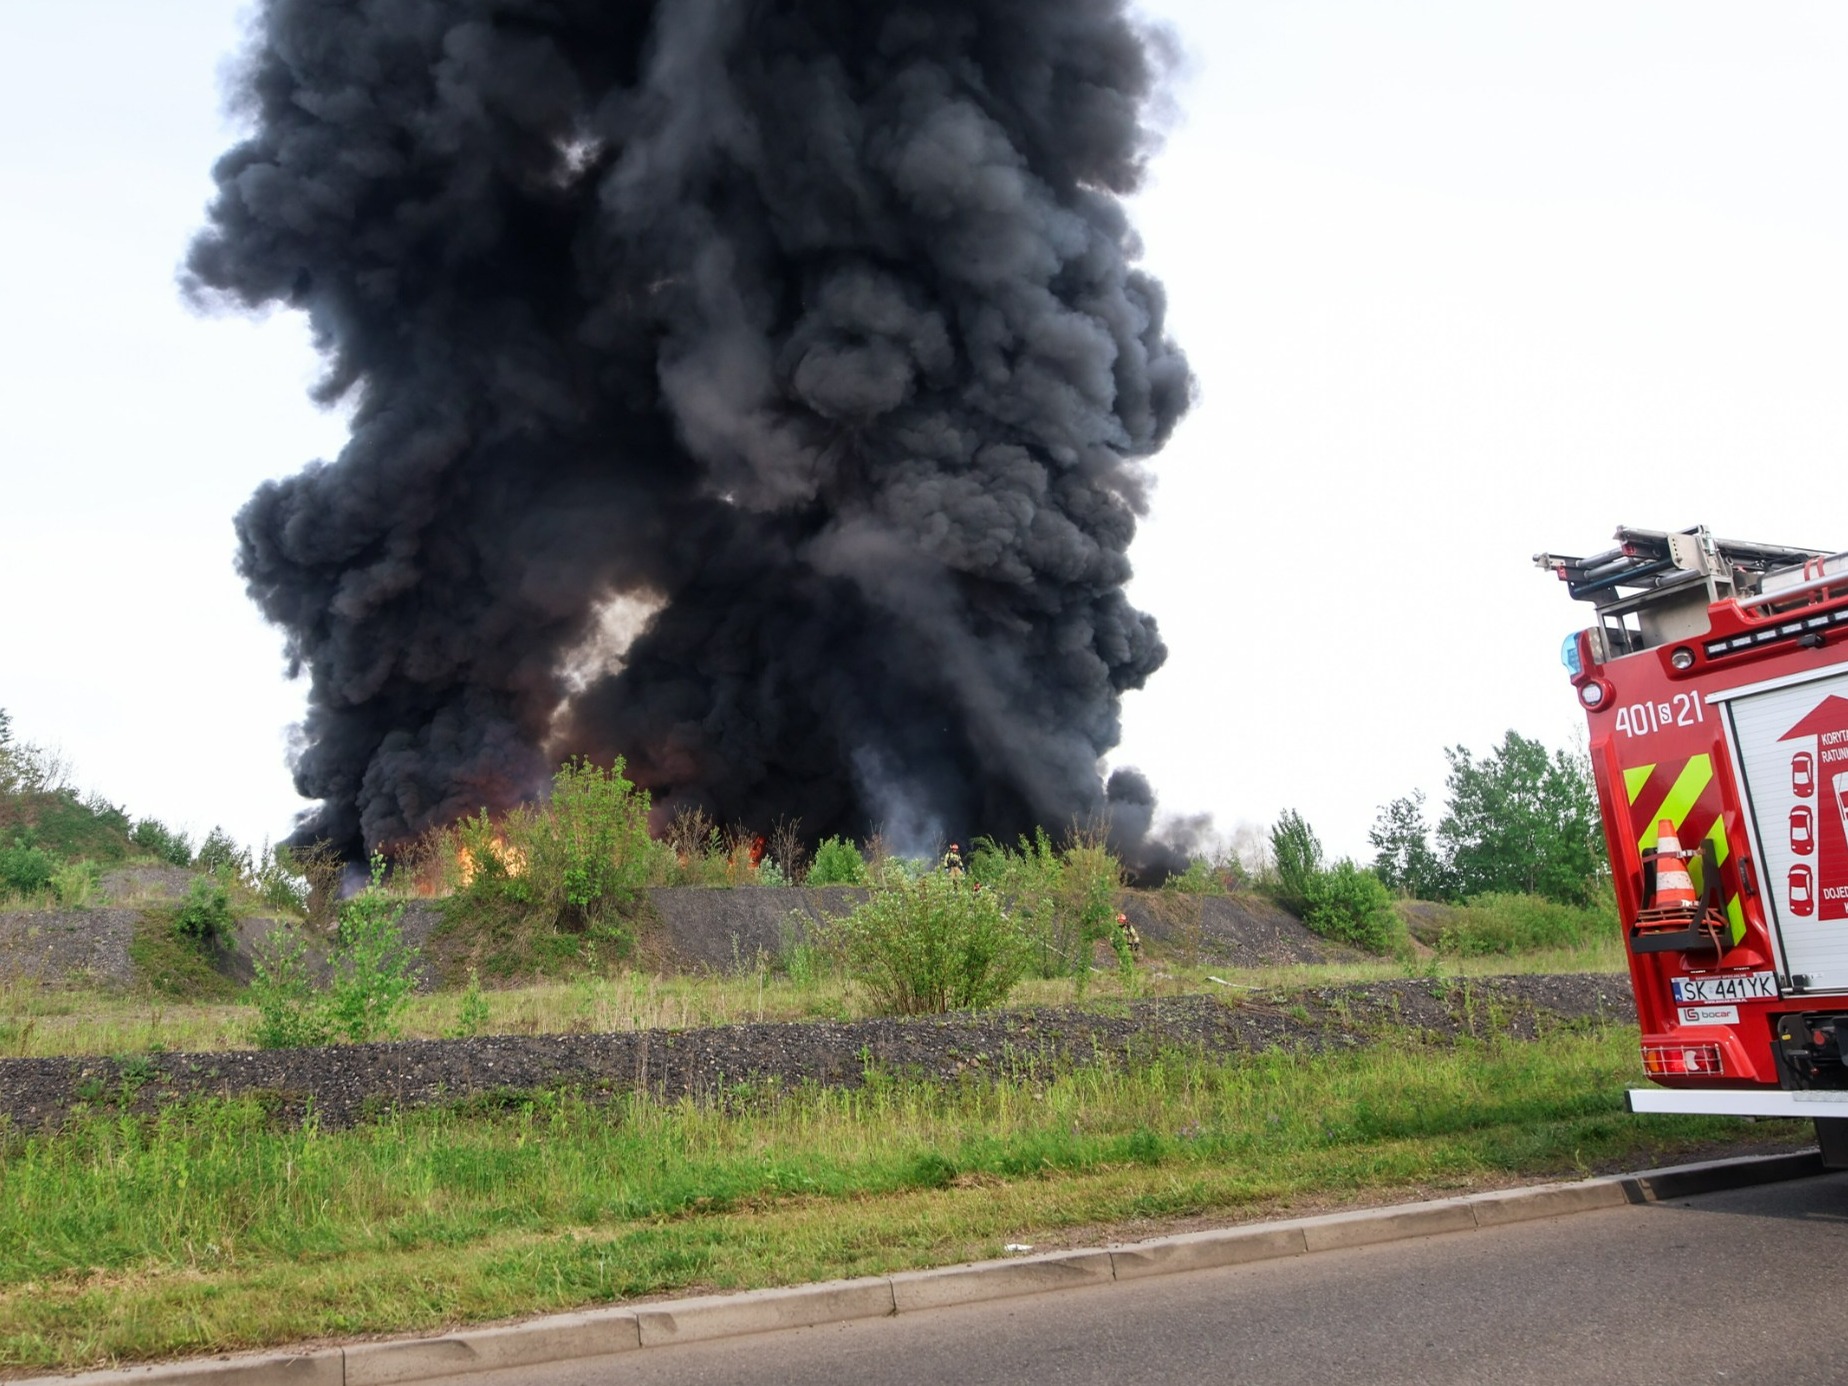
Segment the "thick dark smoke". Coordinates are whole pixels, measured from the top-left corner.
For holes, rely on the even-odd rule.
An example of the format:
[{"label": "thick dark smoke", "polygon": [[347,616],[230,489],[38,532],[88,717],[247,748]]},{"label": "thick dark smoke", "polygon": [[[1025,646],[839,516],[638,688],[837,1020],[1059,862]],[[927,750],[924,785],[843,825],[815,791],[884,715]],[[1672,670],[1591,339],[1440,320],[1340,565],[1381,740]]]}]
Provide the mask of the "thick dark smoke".
[{"label": "thick dark smoke", "polygon": [[[1123,597],[1144,472],[1190,401],[1191,378],[1118,197],[1136,186],[1152,141],[1143,119],[1159,64],[1117,0],[266,0],[238,91],[255,133],[220,160],[209,226],[189,252],[186,283],[197,301],[305,309],[328,366],[318,397],[353,404],[353,436],[339,458],[261,488],[238,516],[241,574],[312,684],[295,782],[318,805],[298,828],[355,854],[483,806],[502,807],[542,791],[556,756],[621,754],[658,798],[752,825],[799,815],[806,832],[962,837],[1105,819],[1117,843],[1152,861],[1150,787],[1131,771],[1102,782],[1099,759],[1119,741],[1119,701],[1164,661],[1156,624]],[[652,613],[626,652],[608,643],[611,611]]]}]

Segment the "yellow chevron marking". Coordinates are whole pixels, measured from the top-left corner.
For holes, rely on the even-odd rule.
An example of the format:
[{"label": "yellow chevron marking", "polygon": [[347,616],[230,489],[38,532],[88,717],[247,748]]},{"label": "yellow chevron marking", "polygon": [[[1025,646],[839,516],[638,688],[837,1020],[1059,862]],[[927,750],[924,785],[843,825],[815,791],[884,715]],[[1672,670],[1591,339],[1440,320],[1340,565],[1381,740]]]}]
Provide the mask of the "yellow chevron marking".
[{"label": "yellow chevron marking", "polygon": [[1728,900],[1727,913],[1730,923],[1730,935],[1732,943],[1736,946],[1743,940],[1746,930],[1740,898],[1736,893]]},{"label": "yellow chevron marking", "polygon": [[[1722,815],[1707,835],[1707,840],[1714,844],[1716,865],[1723,865],[1729,855],[1730,850]],[[1704,857],[1697,855],[1688,862],[1692,883],[1697,892],[1704,892]]]},{"label": "yellow chevron marking", "polygon": [[1712,761],[1710,755],[1702,754],[1691,757],[1671,788],[1660,809],[1638,839],[1639,852],[1652,850],[1658,822],[1665,819],[1678,828],[1712,778]]},{"label": "yellow chevron marking", "polygon": [[1624,775],[1628,801],[1633,806],[1655,768],[1654,763],[1647,765],[1625,769]]}]

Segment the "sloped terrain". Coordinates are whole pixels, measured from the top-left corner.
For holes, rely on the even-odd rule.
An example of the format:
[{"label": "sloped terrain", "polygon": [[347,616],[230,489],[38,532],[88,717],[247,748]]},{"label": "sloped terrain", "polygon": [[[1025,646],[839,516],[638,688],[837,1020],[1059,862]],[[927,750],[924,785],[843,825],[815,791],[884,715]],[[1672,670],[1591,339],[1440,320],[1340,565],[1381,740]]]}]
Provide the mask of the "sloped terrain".
[{"label": "sloped terrain", "polygon": [[[774,962],[811,922],[847,913],[866,896],[855,887],[654,888],[637,931],[636,965],[648,971],[736,973]],[[177,868],[141,866],[109,871],[102,880],[103,907],[77,910],[0,912],[0,974],[38,983],[131,986],[137,979],[128,951],[141,910],[171,905],[183,897],[194,874]],[[1297,919],[1258,895],[1204,897],[1157,891],[1124,891],[1118,905],[1137,929],[1150,953],[1188,963],[1231,966],[1279,966],[1358,957],[1310,933]],[[432,902],[410,901],[400,920],[406,939],[423,953],[422,987],[462,979],[467,943],[442,927],[442,911]],[[238,921],[232,938],[213,960],[218,973],[235,984],[249,982],[254,958],[276,921],[251,917]]]},{"label": "sloped terrain", "polygon": [[1531,1038],[1558,1024],[1635,1019],[1624,978],[1565,974],[1440,982],[1420,979],[1215,997],[1144,1000],[1099,1010],[1070,1007],[902,1019],[743,1025],[673,1031],[481,1038],[343,1046],[314,1050],[0,1060],[0,1118],[26,1130],[54,1124],[79,1106],[151,1111],[174,1100],[206,1096],[258,1096],[273,1104],[278,1120],[296,1120],[311,1108],[325,1125],[349,1124],[376,1110],[472,1100],[513,1101],[536,1089],[574,1088],[596,1096],[636,1091],[724,1100],[744,1086],[778,1088],[810,1083],[857,1087],[871,1070],[938,1081],[1033,1074],[1055,1068],[1146,1057],[1168,1049],[1225,1055],[1287,1046],[1311,1050],[1501,1034]]}]

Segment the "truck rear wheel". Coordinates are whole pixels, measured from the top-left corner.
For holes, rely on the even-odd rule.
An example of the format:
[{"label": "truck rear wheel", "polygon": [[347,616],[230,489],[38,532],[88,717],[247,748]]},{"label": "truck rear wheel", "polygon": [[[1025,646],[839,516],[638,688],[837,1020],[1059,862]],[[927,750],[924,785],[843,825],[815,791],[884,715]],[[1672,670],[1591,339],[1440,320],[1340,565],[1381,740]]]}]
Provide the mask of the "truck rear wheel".
[{"label": "truck rear wheel", "polygon": [[1823,1166],[1832,1169],[1848,1169],[1848,1118],[1816,1118],[1815,1125]]}]

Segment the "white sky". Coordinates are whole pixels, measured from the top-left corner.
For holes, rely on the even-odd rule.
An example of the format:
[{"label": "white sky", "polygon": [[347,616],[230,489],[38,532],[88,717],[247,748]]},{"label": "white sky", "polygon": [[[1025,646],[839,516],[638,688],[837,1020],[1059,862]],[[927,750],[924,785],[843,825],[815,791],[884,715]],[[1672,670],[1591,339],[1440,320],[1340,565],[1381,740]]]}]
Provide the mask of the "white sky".
[{"label": "white sky", "polygon": [[[1375,0],[1146,0],[1182,37],[1175,121],[1137,217],[1200,383],[1200,402],[1159,464],[1154,510],[1136,543],[1134,598],[1159,617],[1172,656],[1149,689],[1126,700],[1126,742],[1114,759],[1149,771],[1170,812],[1212,811],[1224,828],[1298,807],[1334,851],[1362,855],[1377,806],[1416,787],[1441,802],[1446,744],[1486,751],[1509,728],[1565,745],[1582,726],[1556,654],[1584,614],[1528,556],[1602,549],[1617,522],[1667,528],[1702,522],[1731,537],[1848,547],[1839,483],[1848,445],[1848,188],[1840,146],[1848,132],[1848,6],[1643,0],[1380,4]],[[210,193],[209,166],[236,134],[222,116],[218,68],[238,42],[241,0],[0,0],[0,699],[24,736],[62,746],[88,788],[198,833],[220,822],[251,843],[286,832],[297,807],[284,757],[304,691],[282,679],[279,635],[261,624],[231,568],[231,516],[258,481],[339,451],[342,423],[304,398],[316,369],[299,319],[199,319],[179,304],[172,275]]]}]

